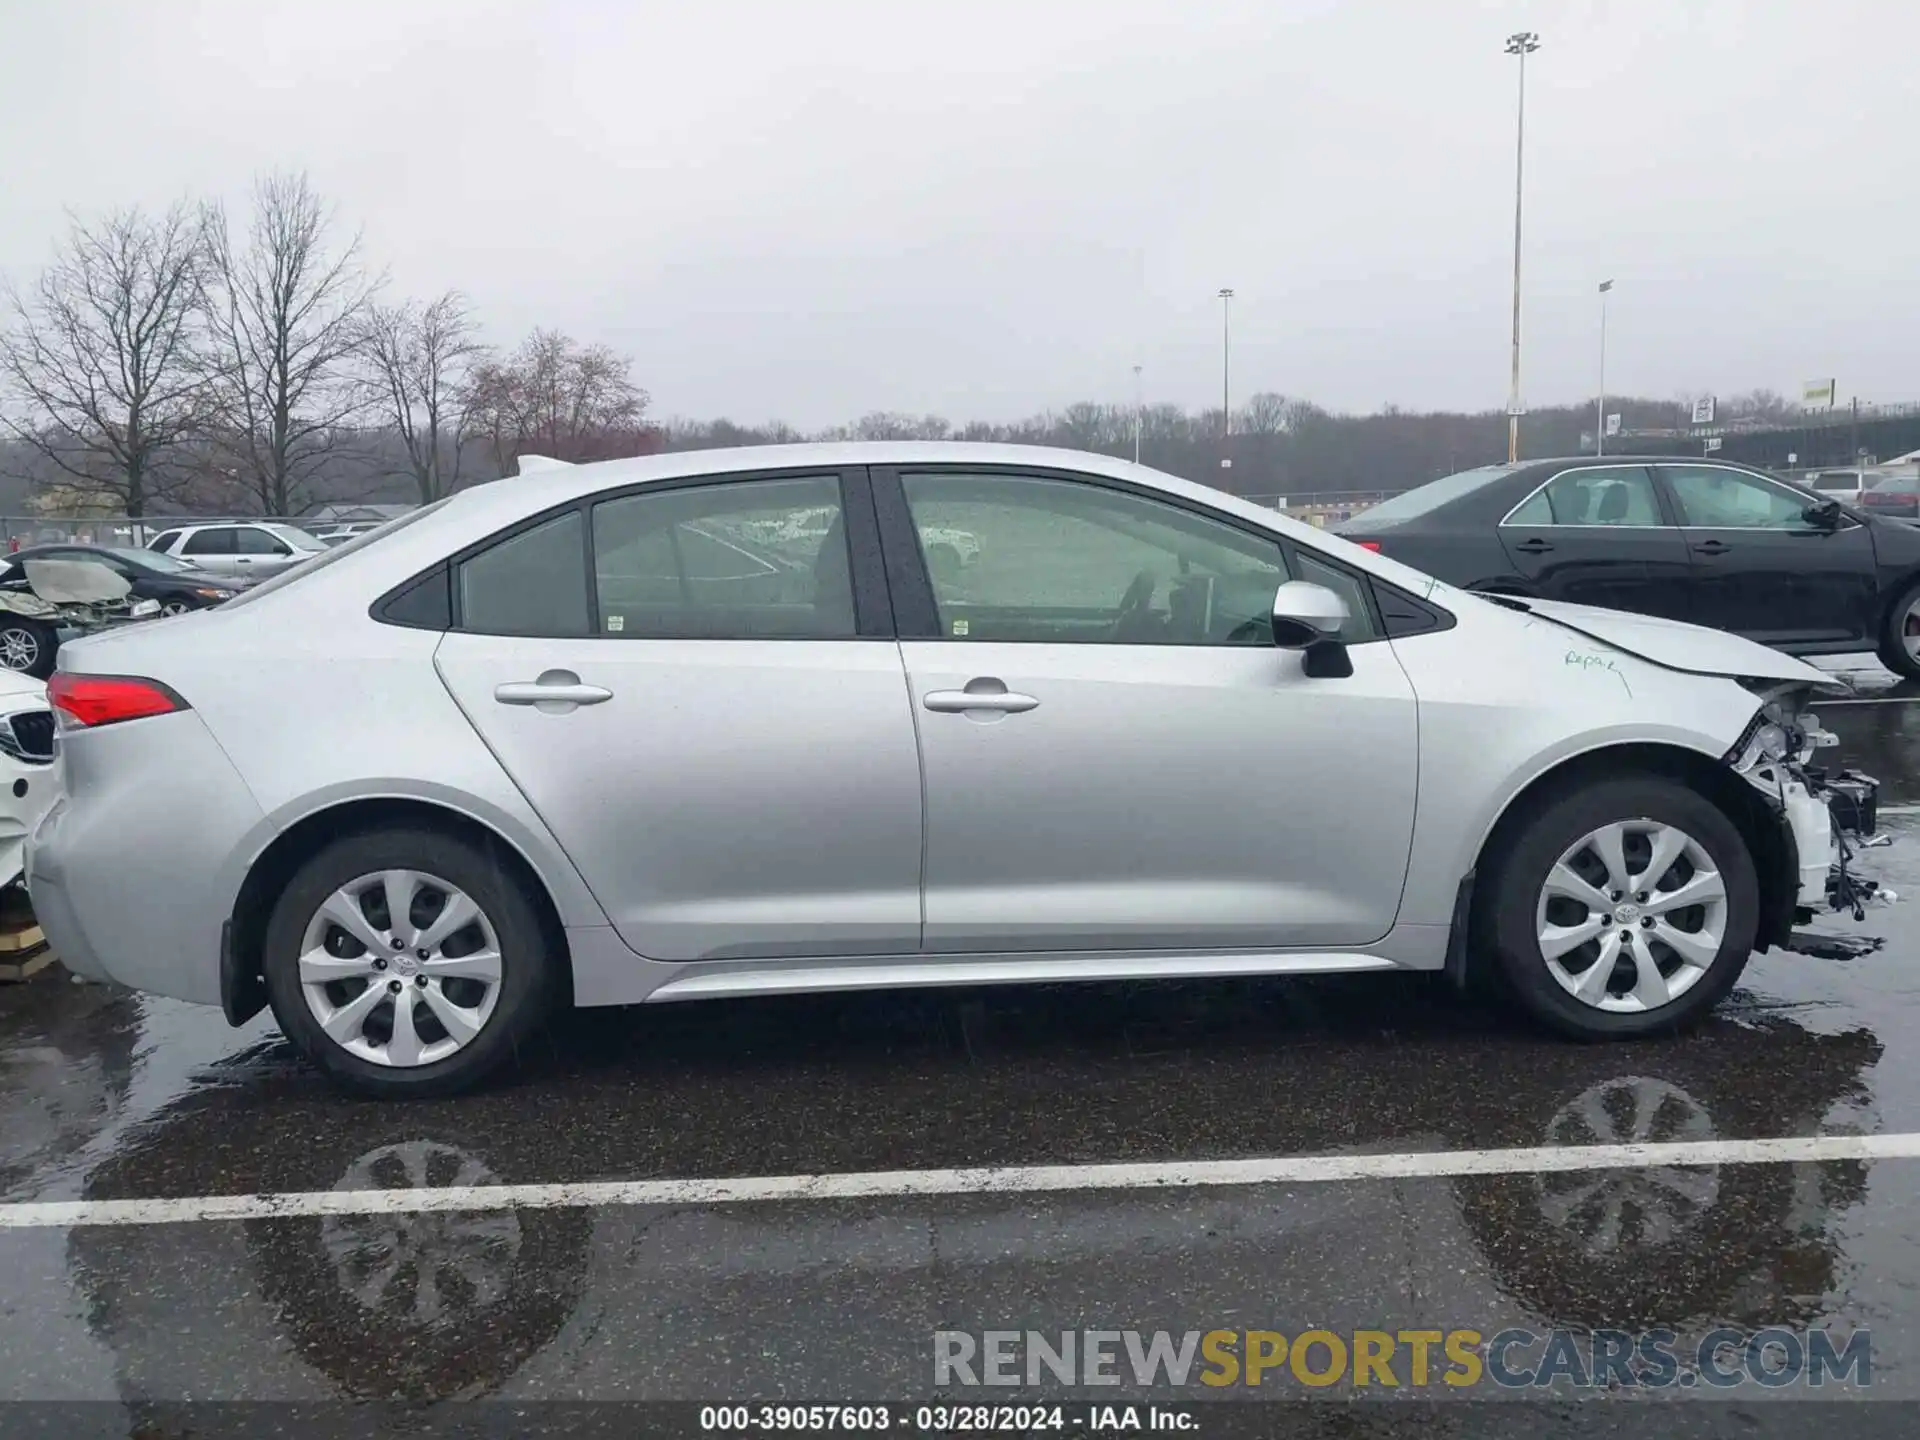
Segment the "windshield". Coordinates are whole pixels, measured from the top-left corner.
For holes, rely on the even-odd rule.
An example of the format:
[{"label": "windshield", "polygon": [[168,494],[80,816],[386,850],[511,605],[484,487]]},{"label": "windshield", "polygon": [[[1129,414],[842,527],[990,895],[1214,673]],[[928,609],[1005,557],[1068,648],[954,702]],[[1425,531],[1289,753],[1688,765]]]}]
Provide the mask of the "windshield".
[{"label": "windshield", "polygon": [[1455,473],[1432,481],[1392,497],[1359,513],[1352,524],[1370,530],[1385,525],[1395,525],[1426,514],[1512,474],[1515,467],[1507,465],[1492,465]]},{"label": "windshield", "polygon": [[1821,491],[1848,490],[1858,488],[1860,482],[1859,477],[1852,472],[1825,472],[1814,477],[1812,488]]},{"label": "windshield", "polygon": [[[440,500],[408,512],[395,519],[354,537],[338,546],[327,547],[314,540],[313,546],[319,553],[315,558],[282,571],[244,591],[221,608],[228,609],[249,603],[263,595],[285,587],[328,567],[337,561],[383,540],[443,507],[451,497],[445,497]],[[277,533],[293,527],[273,526]]]},{"label": "windshield", "polygon": [[101,548],[104,552],[122,560],[131,565],[151,571],[175,574],[195,574],[202,573],[195,567],[164,553],[136,547],[108,546]]},{"label": "windshield", "polygon": [[1876,491],[1912,492],[1920,488],[1920,476],[1908,475],[1895,475],[1876,481],[1870,488]]},{"label": "windshield", "polygon": [[327,549],[320,540],[301,528],[283,523],[272,523],[264,527],[297,549],[313,552],[318,552]]}]

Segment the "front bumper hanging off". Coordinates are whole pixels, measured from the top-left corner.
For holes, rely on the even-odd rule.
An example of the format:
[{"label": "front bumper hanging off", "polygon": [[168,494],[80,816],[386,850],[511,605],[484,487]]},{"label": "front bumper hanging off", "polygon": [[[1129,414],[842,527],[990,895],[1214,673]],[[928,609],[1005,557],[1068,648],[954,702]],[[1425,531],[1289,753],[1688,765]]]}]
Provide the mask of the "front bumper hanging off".
[{"label": "front bumper hanging off", "polygon": [[1854,867],[1860,851],[1889,845],[1892,838],[1877,832],[1877,779],[1852,771],[1842,771],[1831,777],[1818,767],[1807,767],[1808,783],[1825,798],[1832,838],[1832,852],[1823,897],[1828,910],[1851,912],[1855,920],[1862,920],[1867,906],[1893,904],[1898,898],[1896,893]]},{"label": "front bumper hanging off", "polygon": [[1867,907],[1894,903],[1899,896],[1858,868],[1860,852],[1888,845],[1891,838],[1877,833],[1877,779],[1848,769],[1833,773],[1810,763],[1817,750],[1838,745],[1838,737],[1823,729],[1813,714],[1785,714],[1770,705],[1759,715],[1729,760],[1736,772],[1768,798],[1791,835],[1798,860],[1798,888],[1795,900],[1795,920],[1803,923],[1821,913],[1845,912],[1862,921]]}]

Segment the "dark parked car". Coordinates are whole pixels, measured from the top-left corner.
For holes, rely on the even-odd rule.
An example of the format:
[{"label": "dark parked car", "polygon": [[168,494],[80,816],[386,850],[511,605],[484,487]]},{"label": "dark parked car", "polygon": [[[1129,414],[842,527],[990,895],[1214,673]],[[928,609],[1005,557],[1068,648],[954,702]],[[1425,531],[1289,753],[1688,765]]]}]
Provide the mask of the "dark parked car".
[{"label": "dark parked car", "polygon": [[1859,496],[1860,507],[1874,514],[1892,517],[1920,518],[1920,475],[1893,475],[1876,481]]},{"label": "dark parked car", "polygon": [[69,544],[47,544],[0,556],[0,582],[19,570],[21,562],[31,559],[97,560],[129,581],[134,599],[155,599],[164,615],[220,604],[246,588],[232,577],[212,575],[165,554],[139,548]]},{"label": "dark parked car", "polygon": [[1451,475],[1392,498],[1336,527],[1336,533],[1466,589],[1544,598],[1655,615],[1735,632],[1800,656],[1872,650],[1901,675],[1920,679],[1920,528],[1804,490],[1758,470],[1717,461],[1608,456],[1495,465]]}]

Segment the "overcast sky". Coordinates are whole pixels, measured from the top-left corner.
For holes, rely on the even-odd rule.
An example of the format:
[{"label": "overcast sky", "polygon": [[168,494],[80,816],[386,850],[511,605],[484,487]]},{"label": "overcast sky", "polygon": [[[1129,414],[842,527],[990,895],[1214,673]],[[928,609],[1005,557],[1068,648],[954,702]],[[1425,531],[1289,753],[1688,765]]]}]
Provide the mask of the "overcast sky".
[{"label": "overcast sky", "polygon": [[1913,158],[1920,5],[1910,0],[627,0],[0,0],[0,271],[25,280],[47,259],[67,207],[82,213],[193,194],[241,200],[254,172],[304,167],[402,293],[468,292],[497,342],[549,324],[630,353],[659,413],[830,424],[877,408],[1003,419],[1083,398],[1126,400],[1138,362],[1149,400],[1218,404],[1222,285],[1234,286],[1233,392],[1272,389],[1341,409],[1500,407],[1507,392],[1516,62],[1501,51],[1510,30],[1539,30],[1544,46],[1528,63],[1524,394],[1537,405],[1592,396],[1597,365],[1597,282],[1613,277],[1608,389],[1655,395],[1798,385],[1831,373],[1843,399],[1920,401],[1920,170]]}]

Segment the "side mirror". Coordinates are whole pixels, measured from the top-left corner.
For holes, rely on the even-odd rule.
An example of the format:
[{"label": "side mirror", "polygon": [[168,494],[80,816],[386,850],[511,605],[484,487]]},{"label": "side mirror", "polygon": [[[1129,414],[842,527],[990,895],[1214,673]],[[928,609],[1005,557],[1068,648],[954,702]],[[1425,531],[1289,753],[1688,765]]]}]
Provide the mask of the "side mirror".
[{"label": "side mirror", "polygon": [[1350,617],[1348,605],[1337,593],[1323,586],[1303,581],[1288,581],[1277,587],[1272,610],[1273,644],[1282,649],[1304,650],[1316,644],[1335,639]]},{"label": "side mirror", "polygon": [[1820,529],[1836,529],[1843,518],[1843,509],[1837,501],[1827,500],[1808,506],[1802,513],[1802,518],[1807,524]]}]

